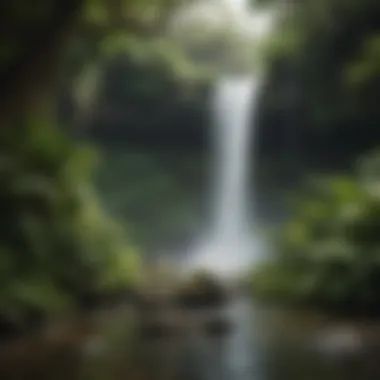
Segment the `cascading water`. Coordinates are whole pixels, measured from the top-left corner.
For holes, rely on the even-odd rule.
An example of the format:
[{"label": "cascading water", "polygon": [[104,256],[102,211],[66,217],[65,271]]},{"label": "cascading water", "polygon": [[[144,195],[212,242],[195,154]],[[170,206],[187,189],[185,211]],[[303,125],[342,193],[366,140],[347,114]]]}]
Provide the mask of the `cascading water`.
[{"label": "cascading water", "polygon": [[238,77],[223,77],[216,85],[213,100],[213,138],[214,144],[215,174],[213,194],[213,215],[211,227],[205,241],[193,256],[193,266],[213,271],[219,274],[235,274],[250,265],[255,255],[255,241],[252,234],[249,209],[248,180],[252,135],[254,123],[254,114],[259,88],[259,82],[257,78],[244,76]]},{"label": "cascading water", "polygon": [[251,101],[257,90],[257,83],[251,78],[243,77],[239,78],[224,78],[217,84],[214,99],[214,117],[215,121],[214,130],[215,151],[217,170],[215,194],[216,199],[214,221],[214,233],[219,241],[229,236],[234,240],[242,235],[246,236],[248,224],[247,201],[248,158],[250,143],[250,121]]},{"label": "cascading water", "polygon": [[[225,75],[216,84],[213,99],[212,114],[213,118],[214,168],[215,177],[213,182],[212,205],[212,220],[206,236],[198,247],[190,253],[190,262],[186,266],[191,269],[206,269],[221,275],[234,275],[249,267],[260,255],[260,245],[254,229],[254,214],[250,213],[249,185],[248,181],[251,163],[254,156],[252,151],[255,128],[255,117],[260,85],[260,75]],[[268,28],[270,19],[266,17],[256,18],[250,13],[247,1],[243,0],[222,0],[220,4],[229,8],[229,18],[238,33],[254,34],[256,45]]]}]

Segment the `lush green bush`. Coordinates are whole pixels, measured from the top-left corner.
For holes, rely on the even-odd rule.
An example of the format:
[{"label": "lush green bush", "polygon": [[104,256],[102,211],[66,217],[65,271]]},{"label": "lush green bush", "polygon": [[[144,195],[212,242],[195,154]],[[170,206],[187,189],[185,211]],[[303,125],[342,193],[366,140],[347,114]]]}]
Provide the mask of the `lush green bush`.
[{"label": "lush green bush", "polygon": [[125,242],[116,224],[104,213],[91,185],[91,171],[93,159],[93,151],[78,147],[70,141],[56,128],[39,123],[26,122],[3,134],[0,149],[0,192],[2,212],[0,239],[0,314],[23,317],[27,310],[39,310],[42,314],[60,313],[70,310],[83,295],[122,286],[127,286],[138,273],[137,257],[134,249]]},{"label": "lush green bush", "polygon": [[363,163],[356,178],[335,177],[316,181],[308,195],[299,201],[292,220],[280,229],[274,256],[258,268],[253,277],[254,292],[259,296],[301,304],[337,309],[376,311],[380,308],[380,238],[378,230],[380,219],[380,197],[378,175],[378,156],[374,155]]}]

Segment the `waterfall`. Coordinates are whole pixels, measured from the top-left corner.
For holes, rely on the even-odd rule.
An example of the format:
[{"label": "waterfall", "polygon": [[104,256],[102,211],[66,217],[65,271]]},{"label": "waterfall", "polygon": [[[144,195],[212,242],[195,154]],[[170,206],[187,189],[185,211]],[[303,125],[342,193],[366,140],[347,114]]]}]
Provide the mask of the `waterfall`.
[{"label": "waterfall", "polygon": [[[214,166],[213,171],[214,176],[211,200],[211,223],[205,235],[196,249],[191,250],[186,267],[192,269],[206,269],[221,275],[237,274],[250,267],[253,261],[259,258],[261,249],[255,229],[255,215],[250,206],[249,174],[252,161],[254,157],[252,142],[255,136],[256,122],[255,116],[260,86],[261,78],[259,74],[243,75],[226,75],[216,82],[212,105],[212,134]],[[265,34],[269,31],[272,20],[267,14],[250,13],[247,0],[222,0],[222,4],[228,7],[233,24],[239,32],[249,33],[257,49]]]},{"label": "waterfall", "polygon": [[250,127],[252,107],[251,102],[257,97],[258,83],[251,77],[227,78],[220,80],[216,87],[214,98],[214,126],[213,140],[215,144],[214,150],[215,164],[215,186],[214,190],[215,202],[213,226],[215,236],[218,240],[228,237],[235,239],[248,235],[248,185],[247,181],[248,177],[251,131]]},{"label": "waterfall", "polygon": [[227,77],[223,78],[216,84],[213,99],[212,115],[213,119],[213,135],[212,133],[214,164],[214,176],[212,198],[212,214],[211,225],[207,235],[197,250],[191,256],[191,267],[207,269],[221,275],[226,275],[239,273],[250,265],[257,255],[258,243],[254,235],[253,226],[250,216],[249,175],[250,163],[253,157],[251,143],[254,137],[255,117],[255,111],[259,90],[259,80],[254,77]]}]

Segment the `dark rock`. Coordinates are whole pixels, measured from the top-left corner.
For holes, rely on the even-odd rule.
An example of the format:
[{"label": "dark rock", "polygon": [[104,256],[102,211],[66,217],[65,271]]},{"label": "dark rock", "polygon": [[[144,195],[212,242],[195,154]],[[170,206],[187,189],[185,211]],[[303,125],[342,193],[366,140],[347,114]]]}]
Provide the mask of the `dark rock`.
[{"label": "dark rock", "polygon": [[176,298],[176,302],[179,307],[195,309],[214,308],[225,306],[228,302],[230,298],[230,295],[226,288],[209,274],[202,273],[197,275],[188,283],[183,286],[178,292]]},{"label": "dark rock", "polygon": [[219,318],[221,319],[215,319],[205,322],[204,327],[204,331],[207,335],[216,336],[223,336],[230,333],[233,329],[233,325],[231,321],[230,321],[226,319]]},{"label": "dark rock", "polygon": [[26,328],[30,331],[35,331],[41,329],[46,321],[46,315],[40,309],[30,307],[25,313],[25,324]]},{"label": "dark rock", "polygon": [[7,342],[11,340],[16,339],[20,337],[24,334],[24,327],[21,322],[16,320],[10,316],[6,314],[0,314],[0,342]]},{"label": "dark rock", "polygon": [[184,308],[199,309],[216,307],[220,307],[225,305],[228,301],[227,295],[221,292],[203,291],[190,291],[185,293],[178,296],[176,302],[179,307]]},{"label": "dark rock", "polygon": [[164,322],[160,321],[151,321],[143,323],[140,327],[140,337],[144,339],[152,340],[170,338],[177,336],[182,332],[178,325],[171,323]]},{"label": "dark rock", "polygon": [[130,304],[131,305],[136,303],[137,295],[134,289],[118,289],[116,290],[110,291],[102,293],[93,292],[89,291],[79,295],[78,298],[78,307],[80,311],[87,312],[92,312],[103,309],[111,309],[117,306]]}]

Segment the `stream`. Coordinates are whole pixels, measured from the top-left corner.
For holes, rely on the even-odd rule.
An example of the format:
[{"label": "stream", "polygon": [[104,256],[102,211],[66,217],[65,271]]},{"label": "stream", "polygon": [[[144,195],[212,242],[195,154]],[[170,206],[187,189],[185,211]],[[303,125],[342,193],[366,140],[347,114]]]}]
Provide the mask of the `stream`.
[{"label": "stream", "polygon": [[[51,332],[3,347],[0,351],[0,378],[6,380],[58,380],[119,380],[123,379],[186,380],[337,380],[374,380],[380,378],[379,352],[379,326],[369,323],[350,323],[346,321],[337,321],[317,316],[302,316],[288,315],[278,310],[263,309],[242,298],[234,301],[227,309],[192,313],[193,326],[187,333],[154,339],[140,339],[135,327],[136,320],[130,310],[113,312],[99,318],[81,322],[55,334]],[[206,320],[212,318],[227,318],[231,323],[231,332],[224,334],[206,335],[202,327]]]}]

